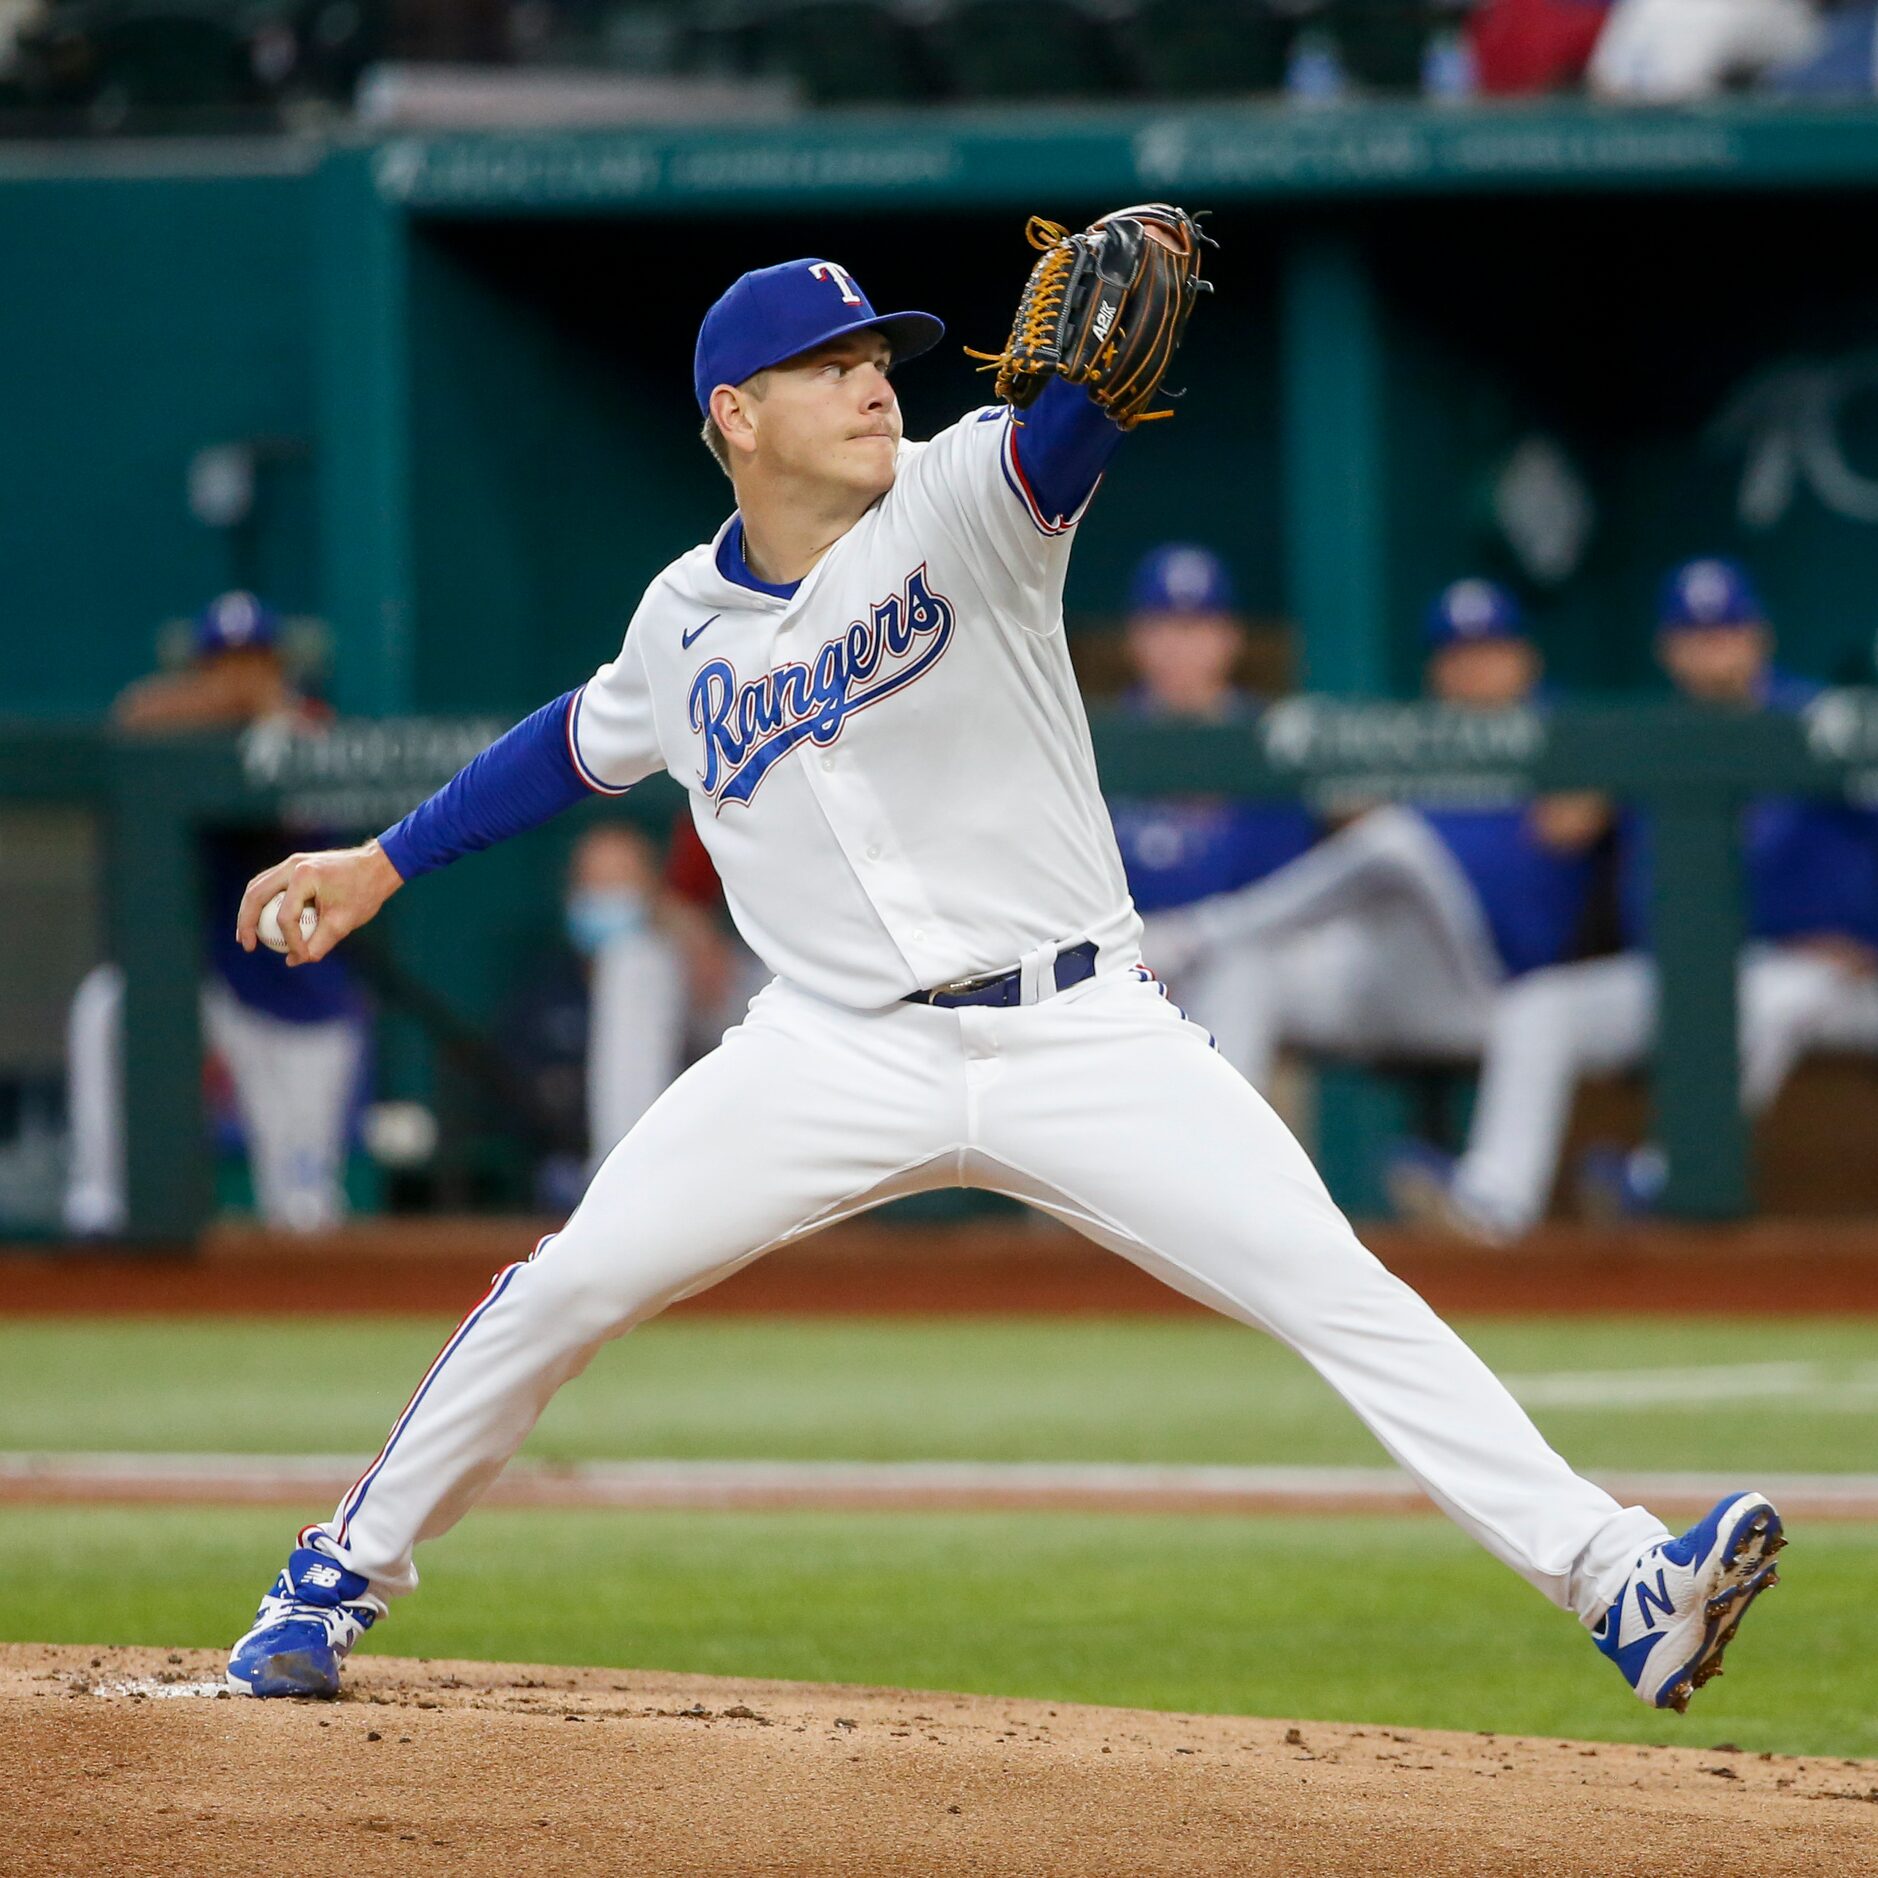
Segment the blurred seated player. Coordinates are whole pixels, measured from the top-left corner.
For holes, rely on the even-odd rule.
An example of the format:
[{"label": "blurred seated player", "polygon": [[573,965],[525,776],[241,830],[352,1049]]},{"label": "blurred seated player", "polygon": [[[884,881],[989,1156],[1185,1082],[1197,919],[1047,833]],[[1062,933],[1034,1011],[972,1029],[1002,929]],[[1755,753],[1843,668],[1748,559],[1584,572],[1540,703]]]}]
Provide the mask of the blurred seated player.
[{"label": "blurred seated player", "polygon": [[[1507,989],[1495,1004],[1467,1152],[1453,1166],[1426,1150],[1399,1166],[1391,1189],[1400,1209],[1412,1217],[1489,1242],[1511,1242],[1538,1222],[1550,1198],[1578,1080],[1637,1068],[1655,1047],[1658,984],[1649,946],[1650,827],[1633,815],[1621,827],[1620,902],[1626,949],[1618,955],[1532,973]],[[1742,1102],[1752,1116],[1769,1108],[1798,1058],[1820,1047],[1878,1052],[1878,817],[1842,801],[1780,797],[1750,803],[1743,826],[1749,940],[1737,980]],[[1733,562],[1703,558],[1677,568],[1664,586],[1656,641],[1659,659],[1683,698],[1718,710],[1799,712],[1820,690],[1772,667],[1773,634],[1748,576]],[[1592,1210],[1604,1215],[1647,1211],[1663,1182],[1662,1156],[1647,1148],[1632,1155],[1594,1154],[1584,1173]]]},{"label": "blurred seated player", "polygon": [[[334,959],[289,972],[283,959],[263,949],[245,953],[234,938],[235,918],[246,882],[288,838],[279,828],[215,832],[204,841],[206,970],[201,997],[201,1024],[212,1067],[224,1070],[247,1149],[258,1211],[267,1224],[302,1232],[329,1227],[344,1215],[343,1168],[348,1128],[363,1063],[365,1021],[350,970]],[[192,659],[183,670],[147,676],[126,688],[113,705],[112,722],[125,731],[154,734],[242,726],[268,717],[311,718],[318,708],[295,691],[278,645],[278,617],[251,594],[231,591],[211,603],[195,622]],[[91,970],[75,994],[68,1024],[68,1099],[73,1149],[63,1216],[68,1230],[86,1236],[120,1233],[126,1226],[122,1048],[123,972],[108,962]]]},{"label": "blurred seated player", "polygon": [[549,955],[509,1014],[504,1026],[505,1054],[527,1082],[554,1142],[540,1173],[536,1199],[551,1210],[572,1210],[597,1165],[691,1060],[695,1009],[714,1000],[724,976],[721,941],[711,920],[661,880],[659,853],[643,833],[622,821],[587,828],[570,854],[564,910],[564,944]]},{"label": "blurred seated player", "polygon": [[[1124,698],[1124,710],[1148,719],[1211,723],[1250,722],[1259,706],[1232,678],[1246,641],[1229,575],[1220,559],[1203,547],[1171,543],[1148,554],[1134,572],[1126,630],[1126,652],[1137,681]],[[1254,882],[1306,851],[1316,837],[1315,821],[1296,803],[1205,797],[1114,800],[1109,806],[1132,897],[1152,936],[1157,915]],[[1183,961],[1181,998],[1232,1061],[1243,1055],[1241,962],[1228,950],[1199,947]]]},{"label": "blurred seated player", "polygon": [[[1268,1091],[1277,1053],[1283,1046],[1350,1059],[1468,1059],[1479,1053],[1491,997],[1506,980],[1572,955],[1592,878],[1590,851],[1606,826],[1606,811],[1595,797],[1560,796],[1494,805],[1374,807],[1264,881],[1148,923],[1144,954],[1184,1000],[1187,973],[1196,958],[1233,977],[1238,1040],[1226,1054],[1257,1087]],[[1512,594],[1486,580],[1460,580],[1440,592],[1426,614],[1426,688],[1433,699],[1464,710],[1498,710],[1534,702],[1543,668]]]}]

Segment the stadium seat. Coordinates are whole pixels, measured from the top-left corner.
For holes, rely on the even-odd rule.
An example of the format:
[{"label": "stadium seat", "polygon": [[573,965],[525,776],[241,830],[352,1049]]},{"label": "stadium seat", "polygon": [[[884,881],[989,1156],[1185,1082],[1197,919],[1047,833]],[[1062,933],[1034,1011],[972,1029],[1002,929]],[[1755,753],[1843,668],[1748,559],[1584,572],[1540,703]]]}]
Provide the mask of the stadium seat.
[{"label": "stadium seat", "polygon": [[261,95],[245,41],[228,20],[200,11],[163,6],[103,5],[85,9],[62,9],[53,23],[64,43],[60,64],[88,75],[85,103],[109,125],[144,113],[210,109],[260,103]]},{"label": "stadium seat", "polygon": [[[194,128],[203,118],[265,109],[298,64],[293,0],[250,0],[64,0],[20,33],[17,50],[19,92],[37,108],[86,115],[95,128]],[[273,70],[263,50],[277,55]]]},{"label": "stadium seat", "polygon": [[1273,92],[1282,88],[1292,21],[1265,0],[1144,0],[1117,24],[1115,37],[1141,89],[1169,98]]},{"label": "stadium seat", "polygon": [[1127,65],[1106,21],[1073,0],[1028,0],[1020,7],[1007,0],[953,0],[933,20],[927,33],[952,92],[966,99],[1100,97],[1128,90]]},{"label": "stadium seat", "polygon": [[[379,28],[387,35],[394,59],[421,63],[486,63],[502,60],[511,49],[513,20],[508,0],[338,0],[339,5],[357,5],[383,17]],[[568,12],[566,5],[550,4],[528,12],[546,14],[550,26]]]},{"label": "stadium seat", "polygon": [[387,54],[390,8],[379,0],[302,0],[295,13],[293,25],[299,56],[294,73],[294,89],[337,100],[349,101],[364,69]]},{"label": "stadium seat", "polygon": [[754,4],[728,5],[711,10],[692,28],[693,64],[747,77],[791,77],[815,104],[843,104],[867,101],[914,102],[934,95],[935,78],[916,26],[896,7],[877,0],[757,0]]},{"label": "stadium seat", "polygon": [[1457,21],[1463,9],[1435,4],[1430,0],[1327,0],[1315,18],[1335,41],[1350,79],[1363,88],[1376,91],[1416,92],[1420,89],[1424,54],[1430,37],[1440,25]]}]

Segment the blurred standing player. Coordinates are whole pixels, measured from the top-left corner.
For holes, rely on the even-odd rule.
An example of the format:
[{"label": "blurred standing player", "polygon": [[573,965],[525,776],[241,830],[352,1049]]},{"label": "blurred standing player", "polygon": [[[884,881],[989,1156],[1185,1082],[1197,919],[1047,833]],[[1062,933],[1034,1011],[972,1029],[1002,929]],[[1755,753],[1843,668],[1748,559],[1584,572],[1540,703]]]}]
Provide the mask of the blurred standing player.
[{"label": "blurred standing player", "polygon": [[[1144,948],[1183,997],[1193,964],[1232,981],[1240,1053],[1232,1058],[1255,1086],[1268,1088],[1277,1052],[1286,1046],[1344,1058],[1454,1059],[1478,1055],[1493,994],[1508,979],[1571,955],[1591,881],[1589,851],[1606,822],[1601,805],[1585,797],[1548,797],[1532,803],[1374,808],[1264,882],[1160,920],[1150,917]],[[1427,690],[1439,702],[1470,711],[1531,705],[1543,668],[1512,594],[1489,581],[1454,582],[1432,601],[1425,620]]]},{"label": "blurred standing player", "polygon": [[[347,1128],[364,1055],[363,1019],[352,976],[341,960],[290,975],[271,953],[245,951],[236,941],[228,919],[260,857],[278,850],[278,831],[215,832],[205,839],[208,971],[200,998],[204,1041],[228,1073],[249,1159],[259,1214],[270,1225],[305,1232],[329,1227],[344,1215],[343,1164]],[[236,727],[271,717],[306,717],[314,708],[294,691],[279,647],[277,617],[251,594],[236,591],[212,601],[195,622],[192,661],[182,671],[151,675],[128,686],[113,706],[113,722],[126,732],[157,733]],[[68,1029],[68,1103],[72,1132],[72,1160],[64,1209],[67,1230],[87,1236],[121,1233],[125,1218],[122,1061],[123,972],[109,962],[87,974],[74,998]]]},{"label": "blurred standing player", "polygon": [[716,999],[724,974],[724,943],[709,916],[662,881],[658,852],[642,831],[614,820],[584,830],[569,857],[563,917],[565,944],[541,960],[509,1010],[503,1025],[504,1054],[529,1087],[555,1138],[537,1183],[542,1205],[569,1210],[607,1154],[682,1070],[687,1058],[694,1008]]},{"label": "blurred standing player", "polygon": [[687,1046],[688,1060],[714,1049],[731,1023],[741,1016],[771,975],[737,932],[730,916],[723,885],[690,815],[680,815],[669,829],[662,878],[665,906],[686,947],[690,973],[691,1005]]},{"label": "blurred standing player", "polygon": [[[1429,1154],[1398,1192],[1412,1216],[1492,1242],[1510,1242],[1537,1224],[1551,1195],[1577,1082],[1583,1077],[1637,1067],[1654,1047],[1658,992],[1649,938],[1650,829],[1634,815],[1622,827],[1621,902],[1627,948],[1621,954],[1535,973],[1509,988],[1496,1003],[1467,1152],[1451,1169]],[[1744,828],[1750,942],[1741,962],[1738,1005],[1743,1105],[1754,1116],[1770,1106],[1798,1058],[1812,1048],[1878,1051],[1878,824],[1872,812],[1833,801],[1769,797],[1749,805]],[[1766,613],[1746,574],[1731,561],[1702,559],[1679,566],[1664,585],[1657,636],[1658,657],[1685,699],[1721,710],[1801,711],[1820,687],[1775,671]],[[1662,1157],[1647,1150],[1592,1169],[1604,1211],[1644,1211],[1661,1183]]]},{"label": "blurred standing player", "polygon": [[[1131,587],[1125,646],[1137,680],[1125,697],[1124,709],[1141,718],[1212,723],[1250,722],[1259,705],[1232,680],[1246,640],[1229,574],[1219,558],[1199,545],[1169,544],[1152,551],[1138,566]],[[1248,885],[1307,851],[1317,835],[1314,819],[1298,804],[1233,798],[1158,797],[1112,801],[1111,814],[1132,900],[1153,934],[1157,915]],[[1183,965],[1178,989],[1182,1003],[1212,1034],[1220,1051],[1242,1071],[1264,1024],[1264,993],[1246,969],[1244,952],[1223,948],[1196,948]]]},{"label": "blurred standing player", "polygon": [[[1463,1529],[1557,1604],[1576,1612],[1642,1700],[1677,1707],[1710,1674],[1749,1601],[1770,1581],[1781,1521],[1761,1494],[1732,1494],[1681,1540],[1572,1472],[1467,1346],[1359,1244],[1295,1141],[1140,964],[1139,939],[1065,642],[1060,599],[1071,540],[1123,432],[1089,392],[1053,367],[1024,402],[971,412],[924,444],[905,442],[890,369],[935,344],[943,327],[923,312],[878,316],[846,267],[806,257],[745,274],[705,314],[693,365],[706,442],[730,475],[738,506],[713,537],[654,578],[613,661],[502,738],[406,820],[362,848],[291,857],[252,880],[239,917],[244,944],[276,891],[293,961],[322,957],[411,878],[665,767],[682,782],[742,933],[776,974],[741,1024],[662,1096],[608,1158],[566,1227],[502,1273],[445,1346],[376,1458],[328,1520],[306,1529],[228,1662],[237,1693],[336,1694],[344,1653],[417,1578],[413,1549],[456,1523],[498,1474],[553,1395],[610,1339],[776,1247],[901,1194],[966,1184],[1019,1197],[1307,1357]],[[1128,385],[1133,334],[1167,334],[1165,276],[1198,253],[1188,218],[1158,205],[1119,213],[1078,238],[1033,221],[1050,246],[1031,283],[1102,270],[1080,334]],[[1135,292],[1163,317],[1136,325]]]}]

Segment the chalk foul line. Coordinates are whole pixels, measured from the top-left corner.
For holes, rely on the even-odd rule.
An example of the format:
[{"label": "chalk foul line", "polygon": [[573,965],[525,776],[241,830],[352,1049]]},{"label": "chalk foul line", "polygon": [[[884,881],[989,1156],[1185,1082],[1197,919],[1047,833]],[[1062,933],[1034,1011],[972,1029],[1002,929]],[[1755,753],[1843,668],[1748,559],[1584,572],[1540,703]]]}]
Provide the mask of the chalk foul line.
[{"label": "chalk foul line", "polygon": [[1670,1406],[1751,1400],[1791,1402],[1795,1407],[1818,1410],[1857,1410],[1878,1407],[1878,1364],[1834,1365],[1811,1361],[1778,1361],[1757,1363],[1601,1371],[1558,1371],[1501,1377],[1510,1391],[1527,1409]]},{"label": "chalk foul line", "polygon": [[[555,1465],[517,1461],[491,1487],[486,1504],[577,1509],[686,1510],[1074,1510],[1104,1512],[1328,1513],[1433,1510],[1415,1485],[1395,1468],[928,1461],[639,1460]],[[157,1453],[15,1453],[0,1453],[0,1499],[12,1502],[313,1505],[340,1497],[356,1478],[360,1457]],[[1878,1474],[1787,1473],[1611,1472],[1593,1476],[1622,1503],[1643,1503],[1665,1513],[1707,1507],[1726,1493],[1750,1485],[1767,1492],[1790,1518],[1878,1519]]]}]

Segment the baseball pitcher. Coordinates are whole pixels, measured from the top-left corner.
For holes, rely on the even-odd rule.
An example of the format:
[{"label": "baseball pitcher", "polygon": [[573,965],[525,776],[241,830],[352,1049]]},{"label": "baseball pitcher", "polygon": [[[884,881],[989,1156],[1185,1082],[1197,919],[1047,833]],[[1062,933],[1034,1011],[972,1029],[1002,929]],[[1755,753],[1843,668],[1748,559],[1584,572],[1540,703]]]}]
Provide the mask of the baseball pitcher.
[{"label": "baseball pitcher", "polygon": [[1472,1352],[1359,1244],[1295,1141],[1147,970],[1065,643],[1060,603],[1068,552],[1107,463],[1153,403],[1200,288],[1202,236],[1178,208],[1118,210],[1079,235],[1033,219],[1037,261],[996,372],[999,398],[922,443],[904,440],[891,372],[938,342],[942,323],[925,312],[878,315],[850,270],[818,258],[746,273],[705,314],[693,374],[707,442],[729,473],[737,507],[718,532],[652,581],[613,660],[500,739],[410,817],[359,849],[295,856],[255,878],[239,913],[244,946],[276,891],[294,964],[321,958],[415,877],[664,767],[682,783],[742,935],[775,975],[719,1049],[687,1070],[612,1151],[564,1228],[501,1273],[448,1341],[375,1458],[327,1520],[306,1529],[227,1667],[232,1688],[257,1695],[334,1694],[345,1652],[417,1579],[414,1548],[460,1520],[526,1436],[547,1402],[606,1342],[777,1247],[902,1194],[956,1184],[1013,1194],[1220,1311],[1283,1339],[1319,1370],[1446,1513],[1554,1602],[1575,1612],[1645,1702],[1678,1708],[1711,1673],[1749,1602],[1770,1582],[1782,1524],[1763,1495],[1734,1493],[1682,1538],[1574,1474]]}]

